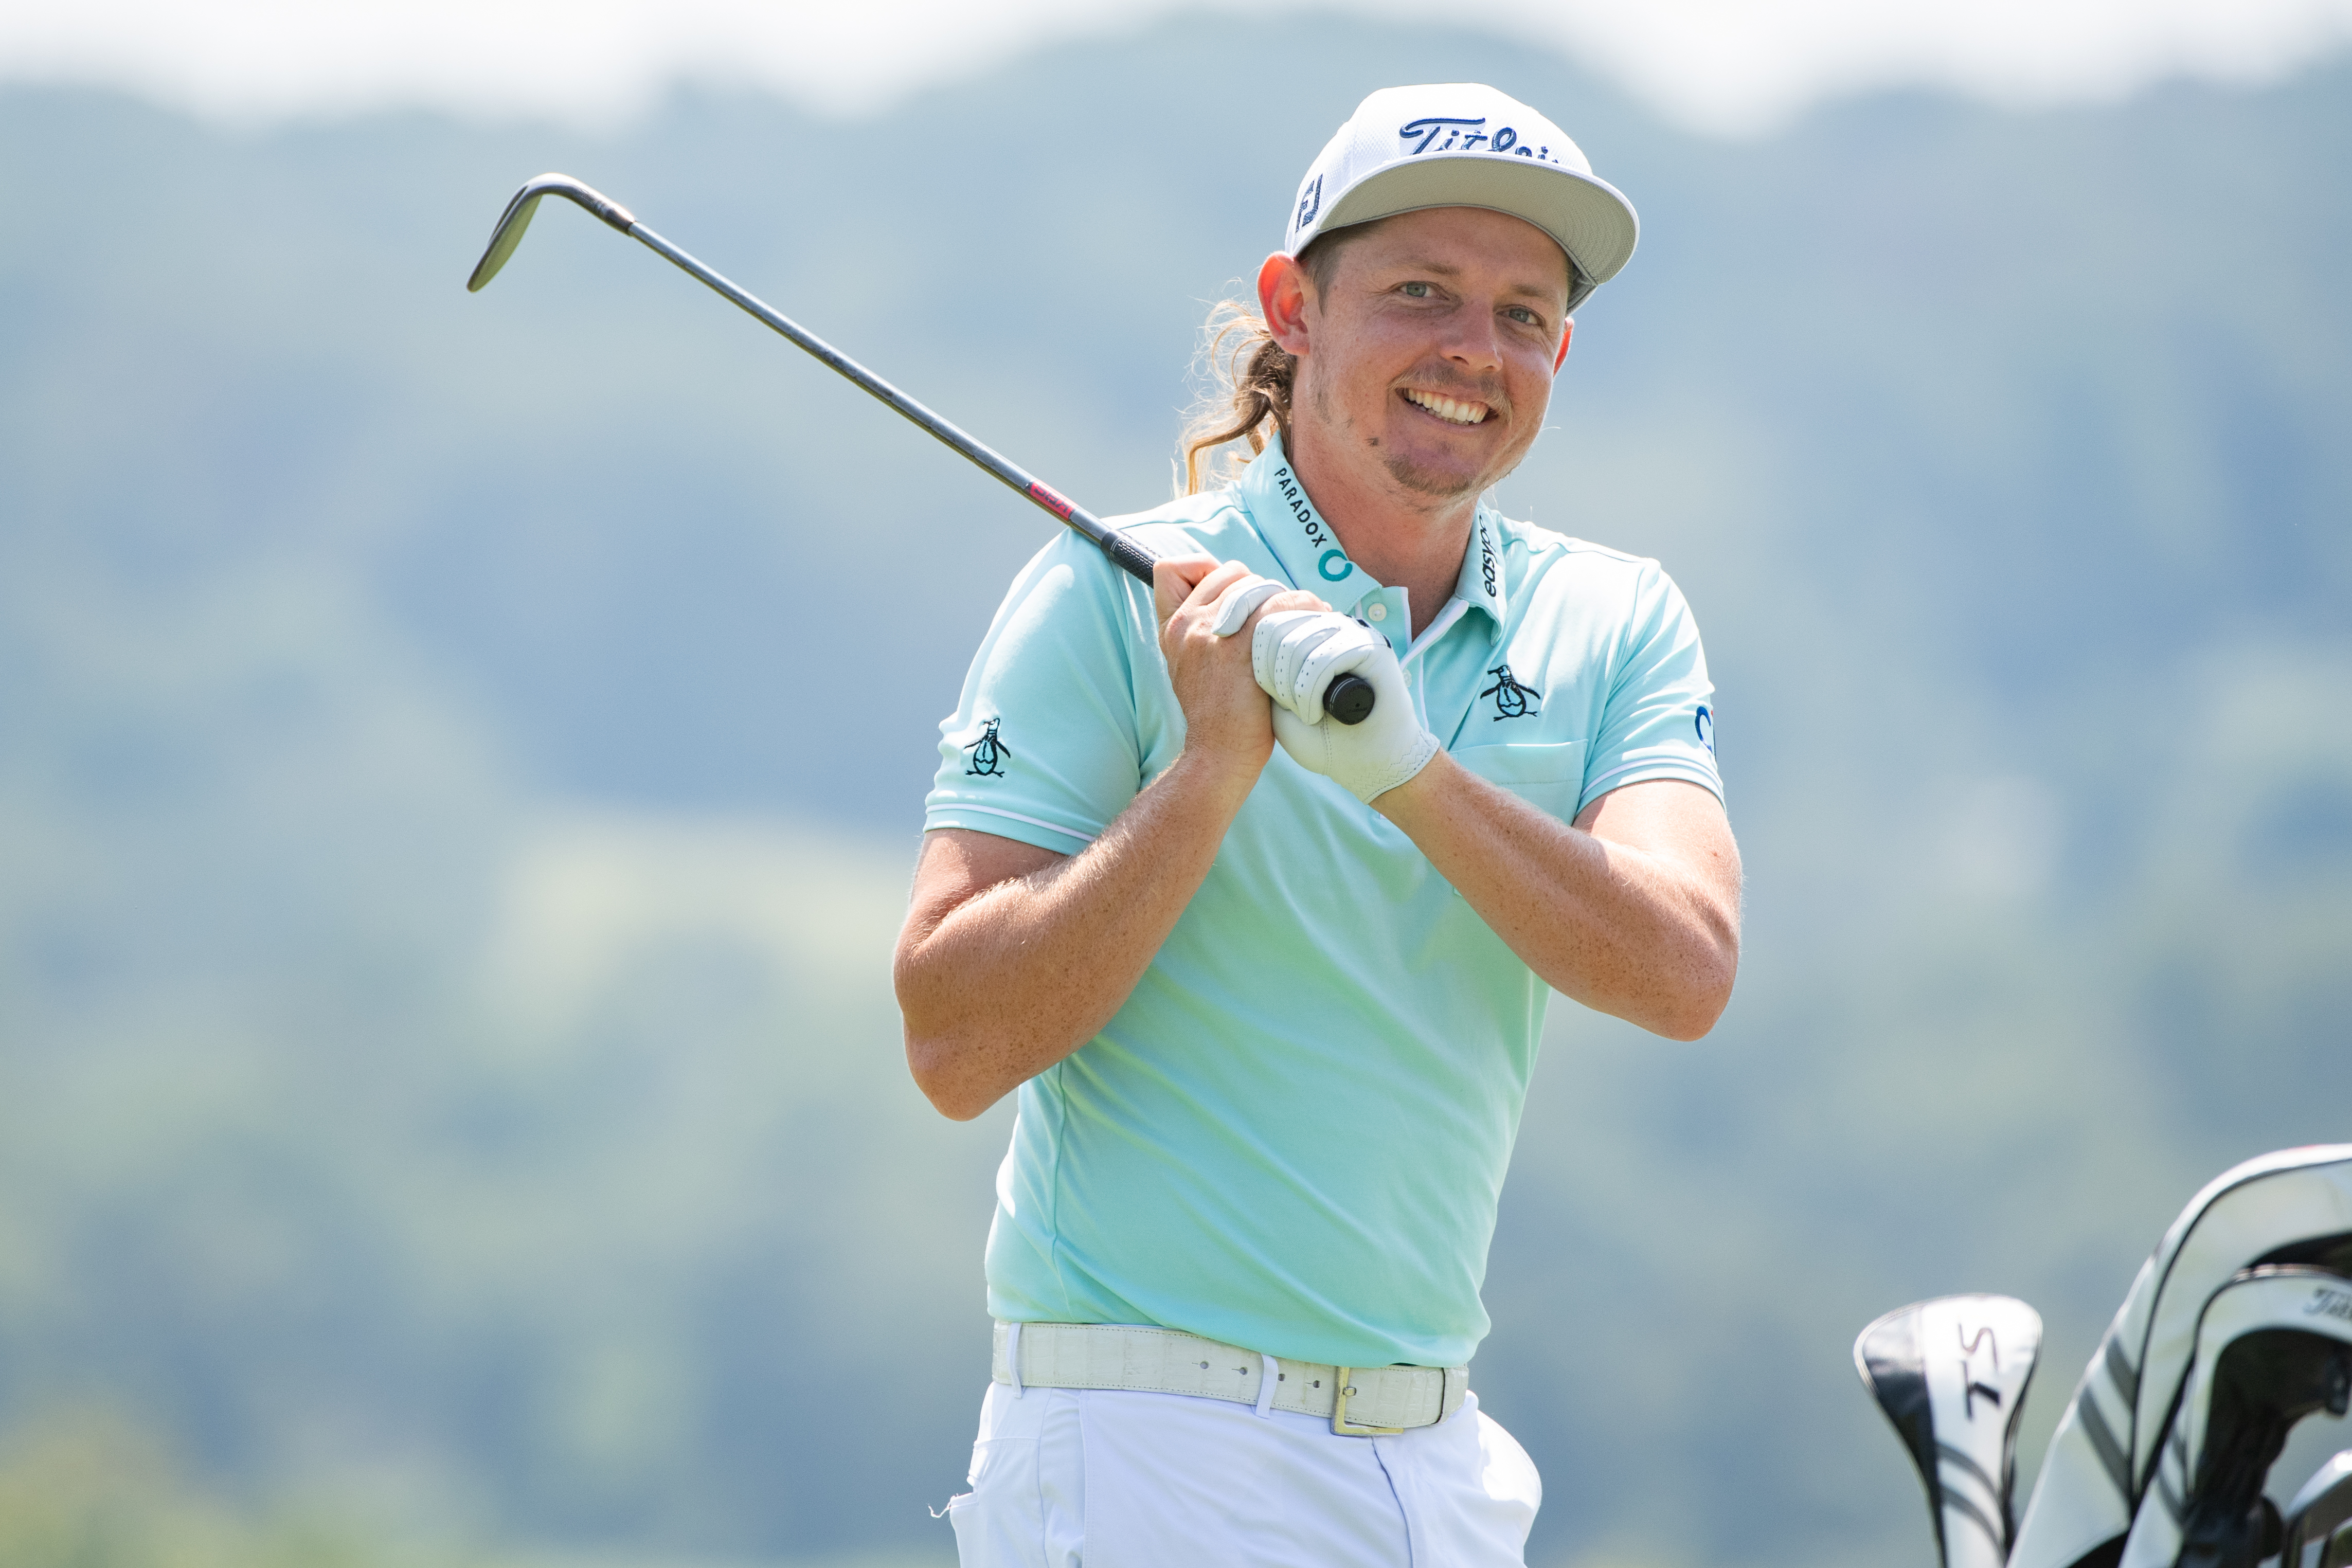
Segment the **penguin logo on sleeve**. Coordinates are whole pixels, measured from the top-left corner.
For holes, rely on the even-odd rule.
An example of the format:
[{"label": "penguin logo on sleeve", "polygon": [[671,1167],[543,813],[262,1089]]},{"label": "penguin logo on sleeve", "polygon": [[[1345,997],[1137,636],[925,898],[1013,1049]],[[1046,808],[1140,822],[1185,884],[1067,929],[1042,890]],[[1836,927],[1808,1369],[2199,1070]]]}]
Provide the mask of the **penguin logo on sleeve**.
[{"label": "penguin logo on sleeve", "polygon": [[965,771],[968,776],[1002,777],[1005,776],[1004,762],[1013,757],[1012,750],[998,737],[1002,717],[987,719],[982,735],[973,742],[966,744],[962,748],[972,753],[971,762]]}]

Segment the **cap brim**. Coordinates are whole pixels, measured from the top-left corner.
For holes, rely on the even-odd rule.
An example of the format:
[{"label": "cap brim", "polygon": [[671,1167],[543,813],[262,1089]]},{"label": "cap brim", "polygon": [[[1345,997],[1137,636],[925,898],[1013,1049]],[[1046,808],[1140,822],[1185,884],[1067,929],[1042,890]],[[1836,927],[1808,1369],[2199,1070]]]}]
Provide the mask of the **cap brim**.
[{"label": "cap brim", "polygon": [[1391,164],[1350,187],[1326,211],[1308,241],[1335,230],[1412,211],[1447,206],[1468,206],[1493,210],[1521,218],[1548,233],[1566,252],[1576,270],[1568,308],[1572,310],[1596,287],[1614,277],[1632,256],[1638,240],[1638,218],[1627,199],[1606,182],[1549,163],[1485,155],[1437,154]]}]

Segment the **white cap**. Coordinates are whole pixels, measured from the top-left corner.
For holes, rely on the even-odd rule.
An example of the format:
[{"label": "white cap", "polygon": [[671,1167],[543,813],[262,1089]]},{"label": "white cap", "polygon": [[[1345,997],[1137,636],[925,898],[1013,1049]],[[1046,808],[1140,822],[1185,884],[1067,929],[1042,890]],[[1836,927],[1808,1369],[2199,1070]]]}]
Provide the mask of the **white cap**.
[{"label": "white cap", "polygon": [[1296,257],[1313,240],[1334,230],[1406,212],[1454,205],[1490,209],[1521,218],[1546,232],[1561,246],[1572,266],[1570,310],[1624,267],[1636,246],[1639,221],[1629,201],[1597,176],[1576,144],[1548,119],[1498,90],[1478,83],[1392,87],[1370,94],[1326,146],[1302,181],[1290,217],[1284,253]]}]

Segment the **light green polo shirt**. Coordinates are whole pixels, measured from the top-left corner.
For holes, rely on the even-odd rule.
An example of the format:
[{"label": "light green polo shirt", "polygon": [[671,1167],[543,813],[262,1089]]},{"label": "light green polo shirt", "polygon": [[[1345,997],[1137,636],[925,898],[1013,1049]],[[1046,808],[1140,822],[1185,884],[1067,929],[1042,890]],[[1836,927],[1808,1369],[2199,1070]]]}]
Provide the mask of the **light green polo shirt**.
[{"label": "light green polo shirt", "polygon": [[[1097,1038],[1023,1085],[987,1249],[988,1305],[1000,1320],[1162,1324],[1287,1359],[1352,1365],[1466,1364],[1489,1325],[1479,1297],[1497,1206],[1549,993],[1398,828],[1277,748],[1226,835],[1211,872],[1127,1001]],[[1390,636],[1423,719],[1458,762],[1564,821],[1607,790],[1645,779],[1681,779],[1721,794],[1712,747],[1709,684],[1696,629],[1679,592],[1657,565],[1478,510],[1454,594],[1416,642],[1404,591],[1374,583],[1339,544],[1274,444],[1232,486],[1118,521],[1160,556],[1207,553],[1316,592]],[[1075,855],[1179,756],[1185,727],[1160,653],[1150,591],[1067,533],[1039,552],[1012,585],[946,722],[925,827],[976,830]]]}]

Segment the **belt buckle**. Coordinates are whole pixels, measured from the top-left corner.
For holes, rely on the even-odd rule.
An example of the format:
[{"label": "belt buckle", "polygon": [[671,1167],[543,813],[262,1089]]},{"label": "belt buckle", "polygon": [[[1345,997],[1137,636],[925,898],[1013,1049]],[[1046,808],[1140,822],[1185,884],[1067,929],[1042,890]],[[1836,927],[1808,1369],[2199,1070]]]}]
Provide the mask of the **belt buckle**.
[{"label": "belt buckle", "polygon": [[1350,1382],[1353,1369],[1342,1366],[1335,1368],[1336,1377],[1331,1428],[1336,1436],[1364,1437],[1403,1434],[1405,1428],[1358,1425],[1348,1421],[1347,1415],[1349,1397],[1356,1392]]}]

